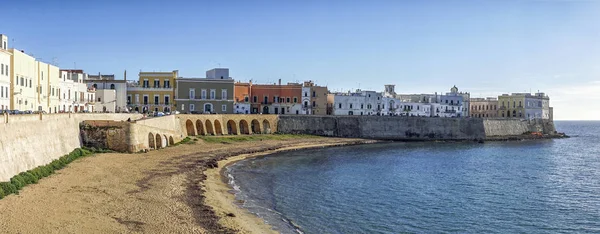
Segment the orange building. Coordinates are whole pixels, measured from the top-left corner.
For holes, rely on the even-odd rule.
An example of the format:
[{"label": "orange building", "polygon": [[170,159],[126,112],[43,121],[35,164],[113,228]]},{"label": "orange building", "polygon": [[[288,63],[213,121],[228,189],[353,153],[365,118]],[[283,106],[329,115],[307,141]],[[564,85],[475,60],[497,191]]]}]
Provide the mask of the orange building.
[{"label": "orange building", "polygon": [[301,107],[302,84],[294,83],[289,83],[285,85],[281,85],[281,81],[277,84],[269,84],[235,83],[234,90],[236,103],[250,103],[251,113],[276,114],[300,114],[302,106]]}]

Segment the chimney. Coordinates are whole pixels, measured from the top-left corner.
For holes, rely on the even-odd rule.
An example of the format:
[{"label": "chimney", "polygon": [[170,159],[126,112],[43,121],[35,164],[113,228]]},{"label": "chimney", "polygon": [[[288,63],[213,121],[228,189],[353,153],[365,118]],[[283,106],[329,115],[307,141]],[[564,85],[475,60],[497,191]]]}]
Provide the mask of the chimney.
[{"label": "chimney", "polygon": [[125,69],[124,74],[124,80],[126,80],[126,76],[127,74]]},{"label": "chimney", "polygon": [[281,79],[279,79],[278,82],[279,85],[281,85]]}]

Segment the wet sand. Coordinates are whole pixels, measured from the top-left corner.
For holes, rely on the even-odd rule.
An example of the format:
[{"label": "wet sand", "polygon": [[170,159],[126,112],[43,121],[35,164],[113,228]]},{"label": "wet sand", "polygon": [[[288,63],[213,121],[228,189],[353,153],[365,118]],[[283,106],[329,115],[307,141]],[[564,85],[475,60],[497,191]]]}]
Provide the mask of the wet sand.
[{"label": "wet sand", "polygon": [[[230,189],[220,176],[221,167],[226,164],[250,156],[297,147],[310,147],[326,145],[351,144],[363,141],[358,139],[316,138],[295,138],[283,140],[269,140],[233,143],[229,144],[196,142],[154,151],[143,154],[126,154],[116,153],[100,154],[80,159],[34,185],[30,185],[21,190],[19,195],[10,195],[0,200],[0,230],[4,233],[267,233],[272,231],[260,218],[236,206],[232,194],[228,193]],[[219,164],[219,169],[209,169],[224,159]],[[235,217],[227,216],[231,212]]]}]

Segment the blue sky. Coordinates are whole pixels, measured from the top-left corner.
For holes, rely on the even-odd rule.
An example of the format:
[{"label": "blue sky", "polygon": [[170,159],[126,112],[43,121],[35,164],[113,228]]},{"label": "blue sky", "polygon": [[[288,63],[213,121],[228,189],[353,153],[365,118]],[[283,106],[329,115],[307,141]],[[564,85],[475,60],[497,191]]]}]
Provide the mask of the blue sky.
[{"label": "blue sky", "polygon": [[77,67],[91,73],[115,73],[120,78],[125,68],[133,80],[139,71],[163,71],[178,70],[183,77],[203,77],[206,70],[215,67],[228,67],[235,79],[265,83],[281,79],[285,82],[312,80],[335,91],[345,91],[356,88],[382,90],[384,84],[396,84],[396,91],[402,93],[446,92],[453,84],[477,97],[491,96],[509,92],[544,91],[550,95],[556,119],[600,119],[600,1],[411,1],[251,1],[95,1],[39,1],[26,0],[3,2],[3,19],[0,25],[0,33],[10,36],[12,45],[48,62],[56,61],[61,68]]}]

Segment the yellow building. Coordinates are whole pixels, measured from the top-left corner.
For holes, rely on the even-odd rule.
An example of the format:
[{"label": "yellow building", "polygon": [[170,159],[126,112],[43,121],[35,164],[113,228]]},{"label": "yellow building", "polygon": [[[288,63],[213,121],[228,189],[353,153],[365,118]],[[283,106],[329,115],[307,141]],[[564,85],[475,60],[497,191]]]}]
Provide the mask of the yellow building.
[{"label": "yellow building", "polygon": [[497,117],[508,118],[523,118],[525,115],[525,110],[524,106],[526,94],[522,93],[512,93],[511,95],[505,94],[498,96],[498,112]]},{"label": "yellow building", "polygon": [[128,83],[127,92],[127,106],[131,112],[147,113],[154,112],[171,112],[174,108],[175,91],[176,80],[178,76],[178,71],[175,70],[171,72],[139,72],[139,81]]}]

